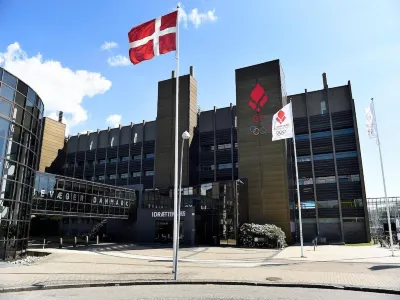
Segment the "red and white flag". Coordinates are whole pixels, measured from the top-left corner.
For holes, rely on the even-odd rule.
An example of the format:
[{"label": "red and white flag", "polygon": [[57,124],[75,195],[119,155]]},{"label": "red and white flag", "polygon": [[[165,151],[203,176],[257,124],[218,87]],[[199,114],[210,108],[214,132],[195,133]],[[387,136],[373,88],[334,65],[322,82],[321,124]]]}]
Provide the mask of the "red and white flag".
[{"label": "red and white flag", "polygon": [[151,59],[155,56],[157,56],[176,50],[176,35],[178,11],[173,12],[157,18],[132,28],[128,35],[130,45],[129,56],[132,63],[137,64],[145,60]]},{"label": "red and white flag", "polygon": [[286,105],[280,110],[277,113],[273,115],[272,122],[272,141],[276,141],[282,139],[293,138],[293,125],[292,108],[292,104],[290,101],[290,103]]}]

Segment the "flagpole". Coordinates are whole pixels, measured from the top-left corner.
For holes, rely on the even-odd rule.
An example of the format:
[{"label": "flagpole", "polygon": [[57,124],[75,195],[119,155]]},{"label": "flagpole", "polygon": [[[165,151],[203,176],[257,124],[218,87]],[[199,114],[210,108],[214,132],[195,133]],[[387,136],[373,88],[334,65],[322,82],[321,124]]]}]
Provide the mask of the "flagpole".
[{"label": "flagpole", "polygon": [[175,95],[176,93],[175,106],[175,148],[174,171],[174,216],[173,223],[174,221],[173,230],[173,266],[174,280],[177,280],[177,252],[176,254],[178,233],[177,234],[178,226],[178,190],[178,140],[179,142],[178,135],[178,117],[179,109],[178,111],[179,95],[179,8],[180,8],[178,3],[177,8],[177,14],[176,37],[176,88]]},{"label": "flagpole", "polygon": [[[295,136],[294,124],[293,111],[293,105],[292,108],[292,130],[293,138],[292,136],[294,148],[295,164],[296,175],[297,193],[298,206],[299,216],[300,236],[301,250],[301,257],[304,258],[303,239],[302,221],[301,210],[300,192],[299,185],[299,180],[297,158],[297,154]],[[290,99],[290,103],[292,104],[292,102]]]},{"label": "flagpole", "polygon": [[390,215],[389,206],[388,202],[386,184],[384,170],[380,142],[378,130],[377,120],[375,110],[373,98],[371,98],[371,100],[373,111],[373,116],[375,120],[375,126],[377,142],[379,151],[381,168],[382,177],[384,190],[384,195],[385,199],[387,216],[388,222],[389,233],[392,255],[394,258],[394,250],[393,243],[391,226]]}]

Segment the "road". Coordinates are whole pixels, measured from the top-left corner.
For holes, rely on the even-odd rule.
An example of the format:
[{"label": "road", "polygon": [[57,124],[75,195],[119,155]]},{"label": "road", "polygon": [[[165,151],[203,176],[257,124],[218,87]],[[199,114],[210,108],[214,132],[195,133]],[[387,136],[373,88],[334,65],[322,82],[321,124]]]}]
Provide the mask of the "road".
[{"label": "road", "polygon": [[2,300],[50,300],[65,299],[72,300],[85,299],[107,300],[158,299],[190,299],[194,300],[209,299],[249,299],[254,300],[258,299],[269,300],[300,300],[304,299],[309,300],[346,300],[350,299],[355,300],[374,300],[378,299],[383,300],[389,300],[400,299],[399,295],[376,294],[372,293],[337,290],[310,289],[304,288],[291,288],[252,286],[207,285],[144,285],[140,286],[82,288],[62,289],[0,294]]}]

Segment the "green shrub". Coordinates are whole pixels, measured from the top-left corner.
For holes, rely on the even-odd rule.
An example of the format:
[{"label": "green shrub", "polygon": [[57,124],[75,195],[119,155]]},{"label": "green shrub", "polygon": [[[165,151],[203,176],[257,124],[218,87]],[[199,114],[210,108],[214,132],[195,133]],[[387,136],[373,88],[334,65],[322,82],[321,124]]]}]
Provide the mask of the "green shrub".
[{"label": "green shrub", "polygon": [[239,235],[241,244],[246,247],[274,248],[282,248],[287,246],[285,239],[287,238],[283,230],[275,225],[269,224],[262,225],[245,223],[240,227],[240,231]]}]

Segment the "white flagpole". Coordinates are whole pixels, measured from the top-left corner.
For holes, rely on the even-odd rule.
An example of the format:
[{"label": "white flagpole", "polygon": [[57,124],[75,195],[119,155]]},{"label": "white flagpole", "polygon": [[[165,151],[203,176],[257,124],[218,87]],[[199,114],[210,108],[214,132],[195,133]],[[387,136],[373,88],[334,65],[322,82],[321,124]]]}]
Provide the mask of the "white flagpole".
[{"label": "white flagpole", "polygon": [[176,37],[176,89],[175,112],[175,148],[174,171],[174,218],[173,223],[174,221],[173,228],[173,266],[174,280],[177,280],[177,254],[176,252],[177,246],[178,232],[177,234],[179,224],[177,224],[178,220],[178,143],[179,139],[178,132],[178,117],[179,109],[178,111],[179,93],[179,10],[180,6],[177,4],[177,14]]},{"label": "white flagpole", "polygon": [[374,121],[372,125],[375,127],[377,142],[379,151],[381,168],[382,177],[384,190],[384,195],[385,199],[387,216],[388,222],[389,233],[392,256],[394,256],[394,250],[393,243],[391,226],[390,215],[387,193],[383,163],[381,149],[377,122],[373,98],[371,98],[371,100],[373,111],[373,115]]},{"label": "white flagpole", "polygon": [[[304,258],[303,239],[302,222],[301,209],[300,192],[299,185],[299,180],[297,160],[297,154],[295,136],[294,124],[293,111],[293,105],[292,108],[292,126],[293,138],[292,136],[294,148],[295,162],[296,177],[297,191],[298,208],[299,214],[300,237],[301,249],[301,257]],[[292,104],[292,102],[290,99],[290,103]]]}]

